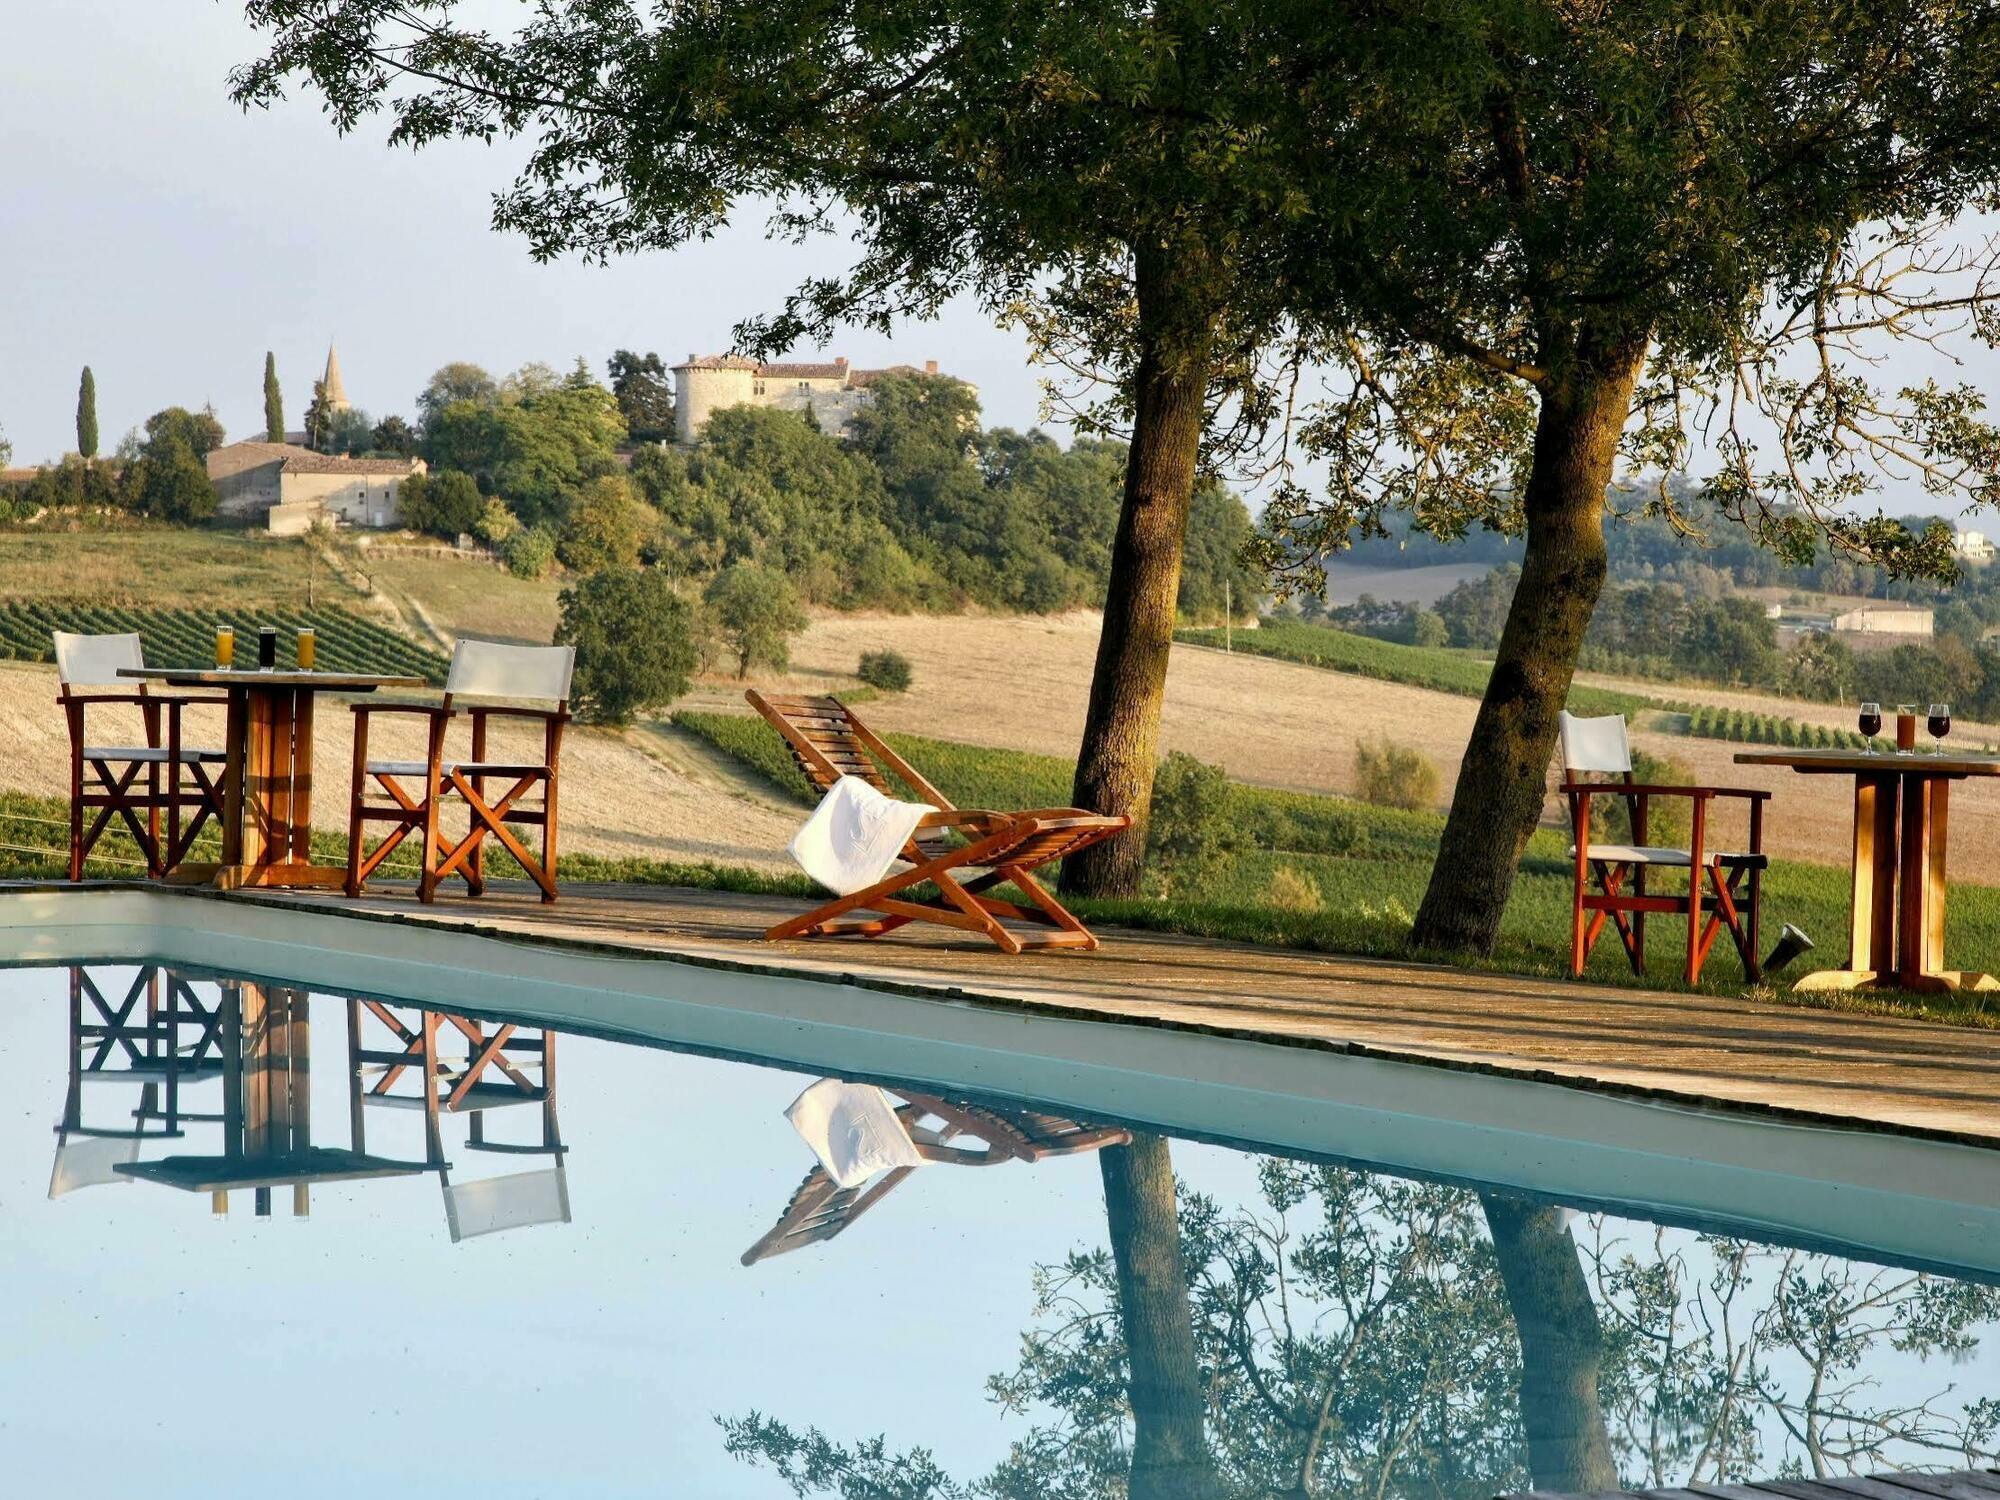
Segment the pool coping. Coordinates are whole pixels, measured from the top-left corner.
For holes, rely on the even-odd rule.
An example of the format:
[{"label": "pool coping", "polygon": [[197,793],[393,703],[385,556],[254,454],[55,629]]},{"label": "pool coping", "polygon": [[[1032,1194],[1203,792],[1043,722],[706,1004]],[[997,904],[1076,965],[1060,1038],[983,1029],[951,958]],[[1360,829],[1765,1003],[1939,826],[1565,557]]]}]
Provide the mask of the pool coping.
[{"label": "pool coping", "polygon": [[[468,1010],[501,1011],[605,1034],[883,1081],[918,1081],[1030,1098],[1142,1126],[1455,1180],[1499,1184],[1550,1198],[1736,1228],[1983,1274],[2000,1273],[2000,1138],[1573,1078],[1541,1069],[1404,1052],[1369,1044],[1071,1007],[948,985],[494,929],[472,920],[430,921],[415,913],[314,909],[276,897],[110,883],[67,888],[11,886],[0,908],[0,963],[154,960],[283,977],[318,988],[403,995]],[[199,925],[184,920],[195,900],[209,903]]]}]

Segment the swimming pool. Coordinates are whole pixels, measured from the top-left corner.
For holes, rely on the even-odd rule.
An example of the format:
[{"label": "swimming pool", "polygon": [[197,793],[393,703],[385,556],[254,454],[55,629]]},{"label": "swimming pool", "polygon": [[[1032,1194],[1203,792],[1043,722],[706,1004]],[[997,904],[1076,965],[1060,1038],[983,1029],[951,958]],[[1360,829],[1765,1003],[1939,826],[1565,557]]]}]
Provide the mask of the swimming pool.
[{"label": "swimming pool", "polygon": [[[1262,1094],[1274,1131],[1226,1130],[1228,1083],[1151,1071],[1149,1088],[1045,1039],[1031,1069],[963,1028],[888,1046],[860,996],[820,1017],[759,1006],[748,976],[708,975],[739,1007],[657,1001],[640,1029],[612,986],[571,970],[599,1017],[519,955],[511,974],[441,966],[429,988],[380,984],[397,956],[256,945],[240,931],[201,935],[206,962],[109,951],[160,940],[107,925],[46,940],[98,946],[98,960],[0,974],[0,1351],[0,1465],[10,1494],[325,1495],[452,1485],[488,1495],[1105,1495],[1151,1493],[1487,1496],[1502,1491],[1974,1464],[2000,1446],[1999,1295],[1979,1257],[1978,1227],[1944,1215],[1893,1234],[1908,1254],[1845,1254],[1826,1235],[1833,1210],[1782,1223],[1784,1203],[1857,1190],[1795,1181],[1755,1236],[1677,1208],[1671,1224],[1561,1201],[1489,1168],[1561,1153],[1518,1140],[1445,1171],[1382,1151],[1394,1132]],[[933,1160],[841,1190],[784,1111],[823,1077],[889,1107]],[[1502,1131],[1466,1117],[1409,1154]],[[1635,1180],[1625,1200],[1674,1196]],[[1740,1169],[1683,1160],[1687,1177]],[[1156,1060],[1128,1045],[1124,1074]]]}]

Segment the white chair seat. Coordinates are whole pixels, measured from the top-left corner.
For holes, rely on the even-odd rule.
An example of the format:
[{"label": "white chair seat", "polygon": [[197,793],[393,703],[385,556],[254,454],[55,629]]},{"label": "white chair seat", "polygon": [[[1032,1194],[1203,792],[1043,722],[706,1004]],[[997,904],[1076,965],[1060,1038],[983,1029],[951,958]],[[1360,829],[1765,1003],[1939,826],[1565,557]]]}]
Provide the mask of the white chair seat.
[{"label": "white chair seat", "polygon": [[[1684,867],[1691,863],[1690,851],[1663,847],[1622,844],[1591,844],[1586,857],[1594,861],[1655,866]],[[1736,864],[1765,863],[1765,856],[1738,852],[1718,851],[1705,851],[1704,862],[1718,864]],[[1574,843],[1569,848],[1569,857],[1574,859],[1576,851]]]},{"label": "white chair seat", "polygon": [[[440,769],[443,775],[455,770],[467,775],[489,774],[494,775],[520,774],[531,767],[522,762],[490,762],[445,761]],[[370,760],[366,766],[368,774],[399,776],[425,776],[428,771],[427,762],[421,761]]]},{"label": "white chair seat", "polygon": [[[82,756],[87,760],[102,760],[147,763],[166,763],[170,753],[165,747],[127,746],[97,746],[85,745]],[[184,763],[221,763],[227,758],[223,750],[182,746],[179,752],[179,760]]]}]

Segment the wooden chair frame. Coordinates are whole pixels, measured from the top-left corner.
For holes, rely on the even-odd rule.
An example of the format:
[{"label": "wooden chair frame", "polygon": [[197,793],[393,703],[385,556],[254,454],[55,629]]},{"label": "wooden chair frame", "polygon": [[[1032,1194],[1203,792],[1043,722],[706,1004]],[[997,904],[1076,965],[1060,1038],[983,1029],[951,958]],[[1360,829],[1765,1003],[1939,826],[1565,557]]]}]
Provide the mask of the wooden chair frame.
[{"label": "wooden chair frame", "polygon": [[[897,794],[882,771],[891,773],[939,811],[924,816],[902,854],[911,867],[768,929],[767,940],[817,936],[879,937],[918,920],[979,934],[1012,955],[1031,947],[1098,948],[1098,940],[1030,872],[1125,832],[1131,819],[1064,807],[1007,813],[959,808],[834,698],[769,697],[751,689],[745,698],[781,734],[806,778],[823,794],[845,775],[858,775],[889,796]],[[1028,898],[1026,906],[987,893],[1007,882]],[[926,882],[939,893],[934,900],[911,894]],[[1002,918],[1031,926],[1025,934],[1006,927]],[[861,910],[880,914],[854,920],[839,920]],[[965,843],[953,843],[945,836],[950,830],[964,834]]]},{"label": "wooden chair frame", "polygon": [[[1728,931],[1750,983],[1761,979],[1760,936],[1762,877],[1768,862],[1762,850],[1764,804],[1772,794],[1756,789],[1641,784],[1627,771],[1621,781],[1595,783],[1567,779],[1560,789],[1567,801],[1573,837],[1572,975],[1579,978],[1607,923],[1615,927],[1634,974],[1643,975],[1647,913],[1684,916],[1688,943],[1683,976],[1687,985],[1696,985],[1708,954],[1720,932]],[[1651,800],[1657,797],[1686,797],[1693,805],[1686,894],[1661,894],[1647,890],[1648,869],[1678,867],[1593,856],[1590,834],[1591,799],[1605,796],[1621,797],[1628,805],[1634,846],[1646,846]],[[1718,853],[1707,848],[1707,814],[1716,798],[1741,798],[1749,803],[1749,851],[1745,854]]]},{"label": "wooden chair frame", "polygon": [[[438,704],[357,701],[352,707],[355,721],[346,893],[357,897],[374,871],[411,834],[420,835],[423,847],[418,889],[419,901],[434,902],[438,886],[451,875],[463,879],[471,896],[480,896],[486,888],[484,857],[487,838],[497,840],[535,883],[545,904],[557,900],[557,830],[560,751],[564,730],[571,718],[566,699],[549,708],[483,703],[460,709],[448,692]],[[371,768],[368,756],[370,723],[378,714],[410,714],[428,719],[422,793],[402,784],[407,773]],[[489,723],[494,716],[538,720],[544,727],[544,757],[541,763],[487,761]],[[448,844],[439,831],[440,809],[448,796],[465,803],[471,822],[464,836]],[[471,753],[465,762],[448,761],[445,755],[446,730],[462,711],[471,721]],[[538,858],[513,831],[515,825],[538,826],[542,831]],[[364,843],[368,823],[385,823],[389,828],[372,850]],[[499,797],[488,797],[488,778],[510,783]],[[539,788],[540,801],[524,806],[521,800]],[[387,800],[370,801],[371,780]]]},{"label": "wooden chair frame", "polygon": [[[114,820],[121,820],[139,846],[148,878],[165,878],[185,860],[197,836],[212,819],[220,827],[223,817],[223,780],[185,749],[182,714],[189,706],[226,706],[225,698],[157,693],[142,685],[130,691],[93,691],[60,683],[57,701],[64,712],[70,743],[68,880],[80,882],[87,857]],[[102,753],[107,747],[90,745],[87,735],[88,709],[112,705],[136,706],[140,710],[148,751],[161,752],[159,758],[123,757]],[[183,815],[191,811],[192,819],[183,827]]]}]

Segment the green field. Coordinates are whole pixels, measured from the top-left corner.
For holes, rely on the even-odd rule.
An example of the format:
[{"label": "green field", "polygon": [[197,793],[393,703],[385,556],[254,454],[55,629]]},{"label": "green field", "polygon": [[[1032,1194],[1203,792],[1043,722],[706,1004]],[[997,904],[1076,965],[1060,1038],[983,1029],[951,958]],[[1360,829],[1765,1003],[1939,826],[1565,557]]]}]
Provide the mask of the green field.
[{"label": "green field", "polygon": [[[100,603],[141,607],[207,607],[223,599],[240,606],[300,605],[303,601],[311,554],[304,540],[244,531],[213,531],[129,525],[114,529],[78,531],[0,531],[0,576],[8,601],[87,598]],[[316,602],[358,599],[359,593],[321,568],[315,582]]]},{"label": "green field", "polygon": [[[1151,929],[1348,953],[1400,956],[1429,877],[1442,816],[1377,808],[1348,800],[1237,786],[1238,816],[1253,846],[1233,858],[1215,883],[1192,896],[1078,903],[1088,917]],[[1067,803],[1070,767],[1060,759],[892,734],[884,737],[959,806],[1001,808]],[[1566,975],[1571,883],[1566,836],[1546,827],[1532,836],[1489,968],[1542,975]],[[1786,972],[1786,979],[1839,961],[1846,948],[1848,883],[1845,869],[1781,861],[1773,864],[1765,885],[1764,940],[1767,949],[1787,920],[1802,927],[1820,946]],[[742,715],[682,712],[675,721],[755,771],[802,805],[812,800],[780,739],[761,719]],[[1972,968],[2000,969],[2000,888],[1953,885],[1949,945]],[[1674,988],[1685,951],[1684,926],[1656,917],[1649,931],[1647,984]],[[1741,993],[1742,976],[1726,940],[1718,940],[1701,987],[1716,993]],[[1613,936],[1605,937],[1591,960],[1589,977],[1608,983],[1636,983]],[[1934,1001],[1923,1013],[1978,1024],[2000,1024],[1977,997]],[[1864,1008],[1903,1003],[1847,999],[1839,1003]]]},{"label": "green field", "polygon": [[0,603],[0,660],[53,661],[51,632],[108,633],[136,632],[142,636],[148,665],[166,667],[213,666],[216,629],[225,624],[236,629],[238,662],[255,665],[256,629],[266,625],[278,628],[279,666],[296,665],[296,633],[310,625],[318,641],[318,665],[329,670],[414,675],[434,684],[443,683],[445,658],[378,624],[341,608],[235,607],[225,610],[202,608],[135,608],[83,602],[46,599]]}]

